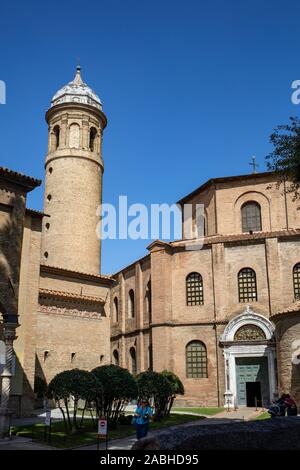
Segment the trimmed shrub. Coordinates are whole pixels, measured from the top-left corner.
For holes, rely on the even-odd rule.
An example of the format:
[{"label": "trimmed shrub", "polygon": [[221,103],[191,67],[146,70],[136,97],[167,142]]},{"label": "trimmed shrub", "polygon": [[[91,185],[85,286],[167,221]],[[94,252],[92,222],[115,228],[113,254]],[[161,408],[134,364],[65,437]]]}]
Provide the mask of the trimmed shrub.
[{"label": "trimmed shrub", "polygon": [[177,375],[170,371],[164,370],[161,374],[168,380],[172,389],[172,395],[170,398],[168,405],[167,412],[166,414],[169,415],[175,399],[177,394],[184,395],[184,387],[181,381]]},{"label": "trimmed shrub", "polygon": [[152,402],[155,408],[155,412],[154,419],[158,420],[167,415],[168,404],[173,394],[171,386],[169,380],[160,373],[150,371],[139,373],[136,379],[137,381],[139,394],[139,399],[146,399]]},{"label": "trimmed shrub", "polygon": [[92,372],[103,385],[103,394],[97,395],[95,399],[95,404],[96,412],[98,417],[105,416],[109,421],[111,426],[116,425],[120,416],[124,413],[124,410],[129,401],[136,398],[138,393],[137,385],[133,377],[128,370],[115,365],[103,365],[105,366],[100,366],[92,370]]},{"label": "trimmed shrub", "polygon": [[[66,431],[72,431],[74,427],[77,429],[82,425],[85,411],[87,406],[96,396],[100,396],[103,391],[101,383],[94,374],[83,370],[73,369],[58,374],[53,378],[48,387],[48,397],[54,399],[62,413],[65,425]],[[78,409],[79,400],[83,401],[84,405],[81,414],[80,426],[77,420]],[[73,404],[73,418],[71,419],[70,409]]]}]

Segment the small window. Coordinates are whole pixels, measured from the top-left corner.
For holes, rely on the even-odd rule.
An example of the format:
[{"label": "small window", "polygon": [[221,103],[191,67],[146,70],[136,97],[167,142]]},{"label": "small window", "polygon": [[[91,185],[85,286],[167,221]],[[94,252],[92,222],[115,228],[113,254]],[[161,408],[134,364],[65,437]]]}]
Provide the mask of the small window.
[{"label": "small window", "polygon": [[241,209],[242,221],[242,232],[262,231],[261,218],[261,209],[259,204],[253,201],[244,204]]},{"label": "small window", "polygon": [[128,294],[128,317],[130,318],[134,318],[135,316],[135,302],[134,291],[131,289]]},{"label": "small window", "polygon": [[44,351],[44,362],[49,358],[50,352],[48,351]]},{"label": "small window", "polygon": [[104,357],[104,355],[100,355],[100,359],[99,357],[100,363],[103,363]]},{"label": "small window", "polygon": [[44,254],[44,258],[47,259],[49,255],[47,251],[45,251]]},{"label": "small window", "polygon": [[131,373],[134,375],[138,374],[137,373],[137,366],[136,355],[136,351],[134,347],[131,347],[129,352],[130,354],[130,363]]},{"label": "small window", "polygon": [[208,378],[207,367],[207,355],[206,346],[200,341],[191,341],[186,347],[186,374],[187,378]]},{"label": "small window", "polygon": [[72,353],[71,354],[71,363],[73,363],[75,359],[76,355],[76,353],[74,352]]},{"label": "small window", "polygon": [[48,171],[49,171],[50,175],[51,173],[52,175],[53,169],[51,166]]},{"label": "small window", "polygon": [[52,197],[51,194],[48,194],[47,196],[47,200],[50,201],[51,201]]},{"label": "small window", "polygon": [[95,148],[97,132],[96,128],[92,127],[90,130],[89,141],[89,147],[91,152],[93,152],[97,149]]},{"label": "small window", "polygon": [[145,297],[146,299],[146,311],[148,315],[149,321],[151,322],[152,304],[152,298],[151,285],[151,281],[149,280],[148,284],[147,282],[146,293]]},{"label": "small window", "polygon": [[293,274],[294,292],[294,296],[295,300],[300,300],[300,263],[298,263],[294,266],[293,270]]},{"label": "small window", "polygon": [[256,275],[254,270],[250,268],[242,268],[238,274],[238,284],[239,298],[239,302],[250,302],[257,301],[257,292],[256,279]]},{"label": "small window", "polygon": [[55,150],[59,148],[60,140],[60,128],[57,124],[53,129],[54,141],[54,146],[53,150]]},{"label": "small window", "polygon": [[204,303],[203,286],[203,282],[202,277],[199,273],[195,272],[193,272],[188,275],[186,279],[186,302],[188,306],[203,305]]},{"label": "small window", "polygon": [[115,297],[113,303],[113,322],[116,323],[118,322],[119,318],[118,319],[119,315],[118,299],[119,298]]},{"label": "small window", "polygon": [[50,227],[50,223],[46,223],[45,226],[48,231]]}]

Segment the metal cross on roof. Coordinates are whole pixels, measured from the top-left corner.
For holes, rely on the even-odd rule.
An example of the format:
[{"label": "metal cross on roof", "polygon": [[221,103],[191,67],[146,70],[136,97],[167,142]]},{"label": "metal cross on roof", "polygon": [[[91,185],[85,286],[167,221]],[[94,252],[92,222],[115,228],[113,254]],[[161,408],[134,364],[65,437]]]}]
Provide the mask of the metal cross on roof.
[{"label": "metal cross on roof", "polygon": [[253,170],[253,173],[257,173],[256,169],[258,168],[259,164],[256,163],[256,157],[254,156],[252,156],[252,162],[249,162],[249,165],[252,166]]}]

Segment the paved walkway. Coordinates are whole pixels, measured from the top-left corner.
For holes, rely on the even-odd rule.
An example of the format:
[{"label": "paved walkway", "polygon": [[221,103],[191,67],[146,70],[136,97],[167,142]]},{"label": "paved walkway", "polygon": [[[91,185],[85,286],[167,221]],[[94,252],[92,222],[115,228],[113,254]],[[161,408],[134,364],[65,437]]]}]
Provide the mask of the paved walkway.
[{"label": "paved walkway", "polygon": [[19,437],[14,436],[12,439],[0,439],[0,452],[6,450],[56,450],[52,447],[48,446],[47,445],[34,442],[30,439]]},{"label": "paved walkway", "polygon": [[[228,420],[238,421],[242,421],[252,419],[258,416],[262,413],[261,409],[257,411],[253,408],[241,408],[235,411],[233,410],[228,412],[227,410],[216,415],[212,417],[205,417],[208,419],[203,419],[190,422],[165,428],[159,430],[151,431],[148,434],[149,437],[158,435],[161,433],[166,431],[166,429],[175,429],[179,427],[206,425],[223,424],[228,423]],[[108,450],[130,450],[132,446],[136,440],[135,436],[132,436],[120,439],[112,440],[108,442]],[[98,446],[94,445],[89,445],[85,446],[82,446],[73,450],[96,450]],[[100,444],[99,448],[102,450],[106,448],[105,444]],[[196,413],[191,413],[187,412],[175,412],[181,414],[194,414]]]}]

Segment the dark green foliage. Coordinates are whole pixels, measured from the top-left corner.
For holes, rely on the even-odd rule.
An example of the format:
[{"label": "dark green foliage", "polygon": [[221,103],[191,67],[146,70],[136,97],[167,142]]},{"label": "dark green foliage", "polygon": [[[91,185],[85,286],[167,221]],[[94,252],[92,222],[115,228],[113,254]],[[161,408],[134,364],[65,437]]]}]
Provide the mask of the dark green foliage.
[{"label": "dark green foliage", "polygon": [[173,395],[173,391],[171,386],[169,380],[160,373],[155,372],[151,371],[147,371],[139,374],[136,378],[138,386],[139,394],[139,399],[146,399],[152,401],[154,405],[155,409],[155,419],[160,419],[168,414],[168,405],[170,400]]},{"label": "dark green foliage", "polygon": [[124,411],[125,407],[131,400],[136,398],[138,392],[136,383],[133,377],[128,370],[115,365],[106,365],[95,368],[92,372],[103,385],[103,394],[97,395],[95,402],[96,412],[98,417],[105,416],[109,421],[111,425],[115,426],[119,417]]},{"label": "dark green foliage", "polygon": [[[100,381],[91,373],[83,370],[73,369],[58,374],[53,378],[48,387],[48,397],[55,400],[62,413],[66,426],[66,430],[71,431],[74,426],[77,430],[80,426],[77,420],[78,407],[80,399],[83,403],[81,418],[81,424],[82,424],[86,408],[89,403],[102,393],[102,386]],[[70,413],[70,409],[73,405],[73,418],[71,421]]]},{"label": "dark green foliage", "polygon": [[161,374],[168,380],[171,386],[172,390],[172,395],[169,400],[166,414],[169,415],[175,399],[177,394],[178,395],[183,395],[184,393],[184,387],[181,381],[177,375],[170,371],[164,370]]},{"label": "dark green foliage", "polygon": [[35,376],[34,385],[34,393],[36,393],[38,399],[39,398],[43,398],[46,396],[47,392],[47,384],[45,380],[39,376]]},{"label": "dark green foliage", "polygon": [[128,425],[132,424],[133,416],[134,415],[128,415],[122,414],[119,416],[118,423],[118,424],[123,425]]},{"label": "dark green foliage", "polygon": [[292,183],[286,192],[294,192],[294,200],[299,199],[300,195],[300,120],[296,117],[290,117],[290,123],[286,125],[281,125],[276,127],[270,137],[270,141],[274,147],[273,151],[266,157],[266,161],[268,170],[276,172],[278,176],[279,182],[278,186],[289,180]]},{"label": "dark green foliage", "polygon": [[181,381],[177,375],[170,371],[164,370],[161,374],[165,377],[166,377],[170,384],[171,385],[173,394],[176,395],[178,394],[183,395],[184,393],[184,387]]}]

